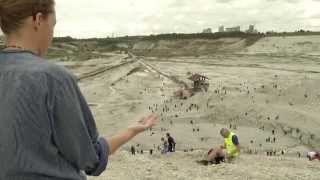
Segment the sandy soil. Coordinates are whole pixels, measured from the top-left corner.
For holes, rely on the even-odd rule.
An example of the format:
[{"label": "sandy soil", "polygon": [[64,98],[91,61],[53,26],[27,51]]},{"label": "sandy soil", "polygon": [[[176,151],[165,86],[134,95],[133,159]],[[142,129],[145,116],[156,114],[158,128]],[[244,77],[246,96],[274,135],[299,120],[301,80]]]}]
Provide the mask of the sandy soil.
[{"label": "sandy soil", "polygon": [[291,158],[285,157],[266,157],[254,155],[243,155],[236,162],[229,164],[225,164],[205,166],[198,165],[195,161],[202,155],[202,152],[197,151],[192,153],[181,153],[179,152],[172,155],[163,156],[157,155],[150,156],[148,155],[142,155],[132,156],[125,152],[122,152],[113,157],[107,171],[100,178],[89,178],[89,180],[105,180],[109,179],[116,180],[122,180],[126,179],[135,180],[166,180],[170,179],[175,180],[228,180],[232,179],[239,180],[318,180],[320,173],[319,163],[308,162],[304,159]]},{"label": "sandy soil", "polygon": [[263,38],[256,43],[252,46],[246,48],[246,52],[255,54],[258,53],[280,53],[286,55],[291,54],[300,54],[319,55],[320,45],[320,36],[308,36],[310,37],[302,36],[293,36],[291,37],[271,37]]},{"label": "sandy soil", "polygon": [[[139,136],[122,148],[118,154],[112,157],[107,171],[100,178],[90,178],[90,180],[111,179],[137,180],[148,179],[263,179],[297,179],[314,180],[319,179],[320,171],[319,162],[308,162],[305,155],[308,150],[320,148],[319,112],[320,98],[320,72],[319,57],[311,50],[312,55],[308,54],[293,55],[289,53],[280,55],[267,50],[268,54],[259,52],[254,49],[267,40],[262,40],[244,52],[195,57],[156,58],[136,57],[129,58],[124,54],[109,54],[110,58],[92,60],[84,62],[60,63],[67,67],[81,79],[79,84],[95,116],[100,133],[109,136],[130,125],[140,117],[148,115],[152,111],[159,115],[160,119],[159,123],[154,129]],[[221,127],[231,127],[232,131],[238,134],[243,151],[241,158],[234,163],[207,167],[198,165],[195,161],[201,159],[203,154],[211,147],[220,145],[223,141],[219,134]],[[196,72],[205,75],[209,78],[210,86],[208,92],[200,92],[185,101],[177,98],[172,95],[181,85],[176,82],[177,79],[191,85],[187,72]],[[147,152],[151,149],[156,149],[166,132],[170,132],[176,140],[178,153],[162,156],[157,150],[155,155],[150,156]],[[131,145],[137,146],[137,150],[145,150],[144,155],[131,156],[128,151]],[[265,156],[268,151],[276,152],[276,156],[270,157]],[[189,109],[191,104],[195,104],[200,107]],[[276,142],[265,142],[269,138]]]}]

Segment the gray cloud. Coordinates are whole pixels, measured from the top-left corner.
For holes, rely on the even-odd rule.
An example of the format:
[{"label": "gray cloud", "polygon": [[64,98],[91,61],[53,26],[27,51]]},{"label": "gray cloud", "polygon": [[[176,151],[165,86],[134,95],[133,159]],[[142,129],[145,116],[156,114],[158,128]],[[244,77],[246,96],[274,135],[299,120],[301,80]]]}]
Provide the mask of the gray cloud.
[{"label": "gray cloud", "polygon": [[268,0],[266,1],[273,2],[277,2],[275,1],[282,2],[280,1],[284,2],[293,3],[298,3],[304,1],[302,0]]},{"label": "gray cloud", "polygon": [[[298,29],[305,28],[313,30],[319,30],[318,8],[317,7],[319,0],[218,0],[160,0],[129,0],[125,1],[99,0],[70,0],[66,1],[62,0],[56,0],[57,6],[58,24],[56,28],[56,35],[59,36],[69,35],[79,37],[89,37],[93,36],[104,37],[112,35],[130,35],[151,34],[181,32],[186,33],[201,32],[202,29],[210,27],[216,31],[220,25],[231,26],[241,25],[242,29],[248,28],[248,25],[253,24],[261,31],[273,30],[284,31],[294,31]],[[70,11],[70,7],[77,10],[78,11]]]},{"label": "gray cloud", "polygon": [[319,14],[315,14],[311,16],[310,17],[310,18],[315,19],[320,19],[320,12]]},{"label": "gray cloud", "polygon": [[124,1],[102,0],[56,0],[56,5],[58,21],[55,36],[94,37],[104,37],[114,35],[130,35],[153,34],[178,32],[189,33],[200,32],[205,28],[211,27],[215,32],[221,24],[227,27],[239,25],[244,29],[250,24],[254,24],[261,31],[273,30],[280,31],[293,31],[300,29],[320,30],[319,0],[195,0],[130,0]]},{"label": "gray cloud", "polygon": [[236,0],[216,0],[216,2],[221,3],[228,3]]},{"label": "gray cloud", "polygon": [[173,2],[169,4],[169,7],[181,7],[187,5],[186,1],[176,0],[173,1]]}]

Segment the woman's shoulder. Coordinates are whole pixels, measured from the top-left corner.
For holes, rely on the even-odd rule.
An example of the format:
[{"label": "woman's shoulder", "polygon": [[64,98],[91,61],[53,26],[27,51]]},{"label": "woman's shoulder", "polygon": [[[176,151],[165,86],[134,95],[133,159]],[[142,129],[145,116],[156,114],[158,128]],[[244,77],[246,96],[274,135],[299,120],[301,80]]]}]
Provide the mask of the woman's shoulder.
[{"label": "woman's shoulder", "polygon": [[[24,76],[25,78],[29,77],[35,82],[40,83],[44,81],[53,82],[60,84],[70,84],[74,85],[77,81],[77,79],[68,69],[63,66],[58,64],[53,61],[42,58],[26,52],[16,53],[18,52],[0,52],[0,58],[5,66],[2,66],[3,71],[9,71],[18,75]],[[40,81],[34,81],[38,79]]]},{"label": "woman's shoulder", "polygon": [[45,59],[42,59],[42,60],[38,62],[35,66],[36,66],[36,70],[35,71],[39,73],[44,74],[50,78],[51,78],[61,83],[69,82],[72,81],[76,81],[76,78],[68,69],[61,65],[59,65],[55,63]]}]

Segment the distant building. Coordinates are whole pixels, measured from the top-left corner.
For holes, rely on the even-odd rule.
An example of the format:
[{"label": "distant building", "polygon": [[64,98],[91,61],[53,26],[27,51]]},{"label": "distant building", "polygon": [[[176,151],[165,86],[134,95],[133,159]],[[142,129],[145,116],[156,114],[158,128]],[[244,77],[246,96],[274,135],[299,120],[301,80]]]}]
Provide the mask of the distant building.
[{"label": "distant building", "polygon": [[210,28],[206,29],[204,29],[202,33],[212,33],[212,29]]},{"label": "distant building", "polygon": [[254,25],[249,25],[249,31],[252,32],[255,30]]},{"label": "distant building", "polygon": [[225,30],[224,26],[220,26],[219,28],[219,32],[225,32]]},{"label": "distant building", "polygon": [[240,26],[235,26],[237,27],[226,28],[225,31],[228,32],[241,32],[241,30]]},{"label": "distant building", "polygon": [[245,31],[248,33],[257,33],[259,32],[255,29],[254,25],[249,25],[249,29]]}]

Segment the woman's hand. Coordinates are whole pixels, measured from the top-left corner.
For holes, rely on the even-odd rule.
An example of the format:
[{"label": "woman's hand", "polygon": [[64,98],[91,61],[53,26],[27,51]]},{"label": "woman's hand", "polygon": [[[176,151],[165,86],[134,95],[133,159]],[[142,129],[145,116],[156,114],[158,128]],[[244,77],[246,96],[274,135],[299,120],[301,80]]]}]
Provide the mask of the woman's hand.
[{"label": "woman's hand", "polygon": [[139,120],[137,125],[132,126],[132,130],[133,129],[135,133],[140,133],[148,129],[153,127],[156,123],[158,118],[157,117],[157,116],[153,114],[149,116],[146,118],[142,118],[140,121]]},{"label": "woman's hand", "polygon": [[136,125],[132,126],[128,129],[110,138],[106,138],[108,142],[110,150],[109,155],[115,153],[116,150],[124,144],[131,140],[134,137],[140,133],[148,129],[153,127],[156,123],[157,119],[156,115],[151,115],[146,118],[142,118]]}]

